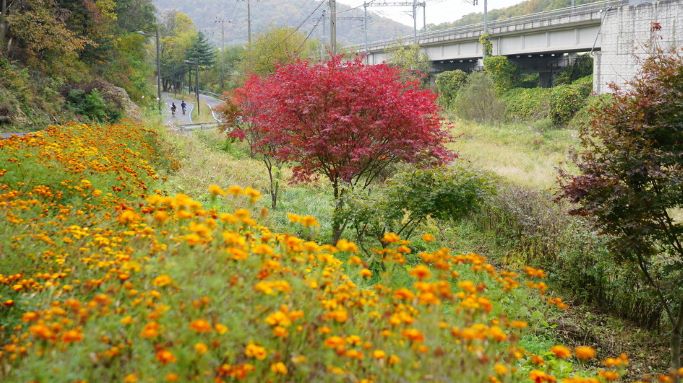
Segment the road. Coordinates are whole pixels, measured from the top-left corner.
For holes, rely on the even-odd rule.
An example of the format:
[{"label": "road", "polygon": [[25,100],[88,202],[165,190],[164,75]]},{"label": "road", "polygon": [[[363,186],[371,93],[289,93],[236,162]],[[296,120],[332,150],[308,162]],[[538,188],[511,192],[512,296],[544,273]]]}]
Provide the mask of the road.
[{"label": "road", "polygon": [[[165,125],[172,128],[176,128],[181,125],[185,125],[192,124],[192,112],[195,106],[196,99],[194,95],[174,95],[170,93],[163,93],[162,98],[163,118]],[[214,112],[217,107],[221,105],[223,101],[207,95],[200,94],[200,101],[207,104],[211,108],[214,119],[218,122],[220,117]],[[184,116],[180,107],[183,98],[187,105],[187,110]],[[175,103],[177,107],[176,115],[172,117],[171,108],[172,103]]]},{"label": "road", "polygon": [[[162,93],[162,113],[164,124],[171,128],[176,128],[180,125],[185,125],[192,124],[192,112],[194,108],[194,104],[190,102],[190,96],[178,96],[168,93]],[[180,104],[181,105],[183,98],[186,100],[187,108],[185,115],[183,115]],[[172,103],[175,103],[177,108],[175,116],[172,115],[171,108]]]}]

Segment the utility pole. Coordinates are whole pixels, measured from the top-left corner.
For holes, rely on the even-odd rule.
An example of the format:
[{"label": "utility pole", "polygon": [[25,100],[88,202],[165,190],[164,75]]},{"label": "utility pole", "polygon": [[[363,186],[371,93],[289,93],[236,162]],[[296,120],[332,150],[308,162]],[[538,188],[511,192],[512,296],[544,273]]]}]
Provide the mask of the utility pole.
[{"label": "utility pole", "polygon": [[324,62],[325,58],[325,54],[326,46],[325,42],[326,36],[326,11],[322,9],[322,26],[320,40],[321,44],[320,45],[320,62]]},{"label": "utility pole", "polygon": [[337,52],[337,47],[336,24],[336,0],[329,0],[330,14],[330,34],[331,42],[330,40],[331,47],[331,51],[334,56]]},{"label": "utility pole", "polygon": [[220,82],[221,92],[224,88],[224,86],[225,74],[224,76],[225,68],[225,30],[224,25],[225,27],[225,22],[230,22],[224,18],[217,18],[215,23],[220,23],[221,27],[221,43],[220,66]]},{"label": "utility pole", "polygon": [[413,0],[412,8],[412,12],[414,28],[414,43],[416,44],[418,43],[417,32],[417,0]]},{"label": "utility pole", "polygon": [[252,0],[247,0],[247,9],[248,29],[248,45],[251,46],[252,40],[252,36],[251,17],[251,12],[250,1]]},{"label": "utility pole", "polygon": [[247,7],[247,18],[248,42],[248,46],[251,46],[252,40],[252,27],[251,6],[251,0],[237,0],[240,1],[246,1]]},{"label": "utility pole", "polygon": [[[417,8],[419,7],[426,8],[426,1],[419,2],[418,0],[413,0],[411,1],[397,1],[371,2],[364,4],[369,7],[386,7],[390,6],[403,7],[412,7],[412,12],[414,32],[414,41],[417,45],[418,41],[417,34]],[[426,17],[424,17],[424,22],[426,26]]]},{"label": "utility pole", "polygon": [[160,59],[161,55],[160,46],[160,33],[159,26],[157,23],[155,26],[156,59],[157,73],[157,98],[158,110],[161,115],[162,112],[161,88],[161,66]]},{"label": "utility pole", "polygon": [[368,36],[368,14],[367,10],[368,6],[368,3],[364,1],[364,18],[363,16],[364,22],[364,39],[365,57],[366,65],[369,65],[369,57]]}]

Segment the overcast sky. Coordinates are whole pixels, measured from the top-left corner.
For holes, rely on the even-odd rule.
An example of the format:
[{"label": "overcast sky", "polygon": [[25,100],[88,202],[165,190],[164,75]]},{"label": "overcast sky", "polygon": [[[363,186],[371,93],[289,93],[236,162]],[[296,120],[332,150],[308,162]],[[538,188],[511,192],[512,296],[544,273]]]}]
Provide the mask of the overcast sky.
[{"label": "overcast sky", "polygon": [[[483,4],[484,0],[479,0],[479,5],[473,6],[471,0],[467,2],[464,0],[426,0],[426,19],[428,24],[436,24],[456,20],[465,14],[477,11],[483,12]],[[390,18],[407,25],[412,26],[413,22],[411,15],[412,11],[412,7],[372,7],[368,10]],[[488,9],[502,8],[522,2],[524,0],[488,0]],[[352,6],[359,6],[361,10],[364,0],[337,0],[340,2]],[[422,9],[418,8],[418,28],[422,28]],[[374,0],[380,4],[383,0]]]}]

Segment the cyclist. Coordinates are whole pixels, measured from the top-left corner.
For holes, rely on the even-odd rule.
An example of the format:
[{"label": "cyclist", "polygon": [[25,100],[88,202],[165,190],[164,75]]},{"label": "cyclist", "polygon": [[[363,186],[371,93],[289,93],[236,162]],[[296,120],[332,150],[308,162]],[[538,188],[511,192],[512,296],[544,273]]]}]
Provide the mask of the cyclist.
[{"label": "cyclist", "polygon": [[186,104],[184,100],[182,100],[181,104],[182,114],[185,115],[186,113],[187,104]]},{"label": "cyclist", "polygon": [[175,115],[177,108],[174,102],[172,102],[171,110],[173,118],[174,116],[175,118]]}]

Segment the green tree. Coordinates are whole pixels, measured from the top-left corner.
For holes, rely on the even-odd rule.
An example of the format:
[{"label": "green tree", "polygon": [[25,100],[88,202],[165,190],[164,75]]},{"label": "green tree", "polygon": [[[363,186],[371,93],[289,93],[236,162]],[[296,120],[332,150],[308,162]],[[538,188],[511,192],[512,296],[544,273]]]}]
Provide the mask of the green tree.
[{"label": "green tree", "polygon": [[514,87],[516,82],[517,68],[506,56],[488,56],[483,59],[484,71],[492,80],[496,91],[499,95],[508,90]]},{"label": "green tree", "polygon": [[564,175],[562,184],[564,197],[577,204],[574,214],[593,217],[598,228],[611,239],[611,243],[617,257],[614,262],[638,266],[647,282],[656,292],[670,330],[671,366],[675,374],[681,365],[681,340],[683,333],[683,221],[675,217],[683,207],[683,118],[683,55],[673,52],[669,54],[659,53],[646,60],[639,75],[629,83],[629,90],[617,90],[612,101],[600,109],[595,110],[591,124],[580,131],[583,152],[575,159],[581,174],[574,176]]},{"label": "green tree", "polygon": [[277,67],[293,63],[301,59],[305,59],[314,57],[318,51],[318,42],[307,39],[305,35],[292,28],[274,28],[262,34],[260,34],[247,50],[244,62],[244,72],[264,75],[274,73]]},{"label": "green tree", "polygon": [[421,50],[419,46],[414,44],[408,45],[399,44],[391,49],[388,63],[392,66],[399,68],[402,72],[405,79],[419,79],[430,73],[431,64],[428,55]]},{"label": "green tree", "polygon": [[457,96],[458,93],[461,88],[467,81],[467,73],[461,70],[455,70],[451,71],[448,71],[438,74],[436,78],[436,85],[439,96],[439,101],[442,106],[447,108],[451,106]]},{"label": "green tree", "polygon": [[199,32],[195,38],[192,45],[187,52],[187,60],[197,63],[201,66],[208,67],[212,66],[215,62],[216,56],[216,50],[211,44],[202,32]]},{"label": "green tree", "polygon": [[197,37],[197,30],[192,20],[186,14],[175,11],[171,11],[164,14],[160,27],[161,39],[161,71],[162,83],[164,91],[168,91],[172,89],[177,90],[181,88],[187,73],[187,66],[184,61],[187,59],[189,51]]}]

